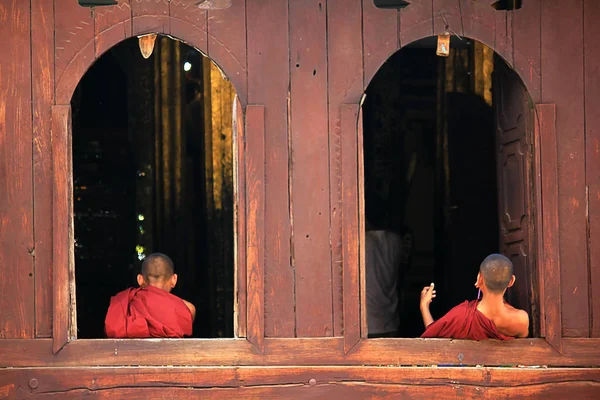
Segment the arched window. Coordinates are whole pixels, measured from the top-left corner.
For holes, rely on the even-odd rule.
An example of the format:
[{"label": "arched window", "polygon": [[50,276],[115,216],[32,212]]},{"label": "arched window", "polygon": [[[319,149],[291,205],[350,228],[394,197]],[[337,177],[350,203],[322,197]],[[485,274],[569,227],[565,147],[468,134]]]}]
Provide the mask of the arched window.
[{"label": "arched window", "polygon": [[476,41],[452,37],[450,57],[436,56],[436,37],[430,37],[408,45],[388,59],[375,76],[368,87],[363,107],[364,171],[366,231],[365,235],[366,255],[365,260],[367,327],[370,337],[418,337],[424,330],[419,308],[420,290],[434,281],[439,295],[432,304],[432,312],[437,319],[462,301],[476,299],[479,292],[473,287],[481,262],[490,253],[503,253],[512,260],[517,281],[507,292],[507,300],[530,313],[530,337],[540,333],[538,303],[533,168],[533,145],[534,113],[531,100],[518,76],[492,49]]},{"label": "arched window", "polygon": [[167,254],[174,262],[179,279],[173,293],[195,305],[197,314],[193,329],[193,338],[234,337],[234,116],[235,90],[216,65],[198,51],[182,42],[159,35],[152,53],[147,59],[142,56],[137,37],[119,43],[98,59],[80,81],[71,101],[72,119],[73,182],[77,332],[79,338],[104,338],[104,320],[111,296],[131,286],[136,286],[136,276],[145,257],[156,252]]}]

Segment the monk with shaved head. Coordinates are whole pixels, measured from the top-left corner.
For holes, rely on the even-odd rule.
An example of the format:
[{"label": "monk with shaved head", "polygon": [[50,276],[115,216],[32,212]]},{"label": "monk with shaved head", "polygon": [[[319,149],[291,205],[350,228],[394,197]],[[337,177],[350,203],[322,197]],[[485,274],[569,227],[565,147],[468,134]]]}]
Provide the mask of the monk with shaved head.
[{"label": "monk with shaved head", "polygon": [[166,255],[159,253],[155,253],[146,257],[142,265],[141,272],[137,277],[139,288],[130,288],[112,297],[105,321],[105,331],[108,338],[180,338],[192,335],[192,326],[196,311],[192,304],[170,293],[177,283],[177,274],[175,274],[172,260]]},{"label": "monk with shaved head", "polygon": [[428,308],[432,300],[437,295],[433,283],[422,290],[420,307],[426,330],[421,337],[426,338],[446,338],[479,340],[490,339],[506,340],[517,337],[527,337],[529,328],[529,316],[525,311],[514,308],[504,301],[504,295],[507,289],[515,284],[515,278],[511,261],[503,255],[497,254],[492,254],[485,259],[480,266],[480,270],[477,276],[475,287],[481,290],[482,296],[481,300],[466,301],[450,310],[445,316],[435,322]]}]

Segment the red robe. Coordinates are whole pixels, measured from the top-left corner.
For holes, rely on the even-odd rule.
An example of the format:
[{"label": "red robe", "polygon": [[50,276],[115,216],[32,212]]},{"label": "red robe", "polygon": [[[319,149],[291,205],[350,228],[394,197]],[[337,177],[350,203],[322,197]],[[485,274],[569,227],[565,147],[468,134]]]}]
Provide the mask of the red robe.
[{"label": "red robe", "polygon": [[108,338],[179,338],[192,335],[192,315],[190,310],[180,298],[161,289],[150,286],[143,288],[130,288],[120,292],[111,298],[110,305],[105,320],[105,332]]},{"label": "red robe", "polygon": [[466,301],[450,310],[446,315],[429,325],[421,337],[424,338],[448,338],[459,339],[482,340],[489,339],[508,340],[513,338],[502,334],[498,331],[493,321],[488,318],[477,310],[478,300]]}]

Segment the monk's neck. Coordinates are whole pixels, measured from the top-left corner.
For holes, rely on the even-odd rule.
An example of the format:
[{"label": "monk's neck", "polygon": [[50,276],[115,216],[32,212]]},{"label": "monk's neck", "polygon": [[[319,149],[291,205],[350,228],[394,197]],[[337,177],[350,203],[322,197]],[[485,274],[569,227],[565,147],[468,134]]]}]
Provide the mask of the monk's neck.
[{"label": "monk's neck", "polygon": [[501,313],[504,311],[504,299],[503,294],[499,294],[485,293],[482,299],[477,306],[478,310],[488,317],[492,317]]}]

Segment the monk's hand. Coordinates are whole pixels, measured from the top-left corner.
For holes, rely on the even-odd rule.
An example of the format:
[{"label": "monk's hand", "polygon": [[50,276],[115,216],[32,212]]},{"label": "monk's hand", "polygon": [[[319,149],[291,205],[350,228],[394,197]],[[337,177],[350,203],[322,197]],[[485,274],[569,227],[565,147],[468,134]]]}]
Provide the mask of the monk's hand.
[{"label": "monk's hand", "polygon": [[431,285],[423,288],[422,292],[421,293],[421,297],[420,304],[421,308],[429,308],[429,304],[431,303],[432,299],[436,297],[436,292],[434,288],[434,283],[431,283]]}]

